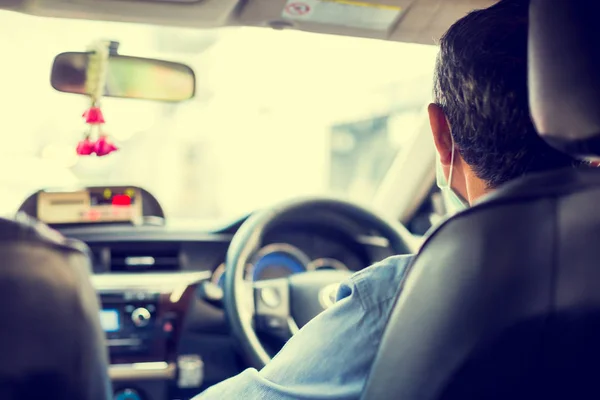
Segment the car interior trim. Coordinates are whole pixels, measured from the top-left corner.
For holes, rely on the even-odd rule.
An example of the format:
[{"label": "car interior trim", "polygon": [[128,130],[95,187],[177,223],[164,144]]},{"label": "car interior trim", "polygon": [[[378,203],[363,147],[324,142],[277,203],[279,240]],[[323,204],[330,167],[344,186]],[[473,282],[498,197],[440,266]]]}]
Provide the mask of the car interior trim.
[{"label": "car interior trim", "polygon": [[175,363],[159,362],[141,362],[143,363],[120,364],[111,364],[109,367],[109,376],[114,381],[135,380],[174,379],[176,374],[176,367]]},{"label": "car interior trim", "polygon": [[142,288],[151,288],[174,293],[175,289],[210,279],[212,275],[212,271],[197,271],[193,272],[155,273],[137,274],[133,273],[113,274],[96,274],[91,276],[92,283],[98,292],[132,290],[136,290]]}]

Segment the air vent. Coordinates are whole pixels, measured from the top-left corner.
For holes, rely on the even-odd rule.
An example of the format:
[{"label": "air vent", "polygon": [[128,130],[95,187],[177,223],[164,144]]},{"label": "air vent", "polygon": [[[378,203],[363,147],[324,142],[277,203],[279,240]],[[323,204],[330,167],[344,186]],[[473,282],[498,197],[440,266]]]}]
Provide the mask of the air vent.
[{"label": "air vent", "polygon": [[178,244],[174,243],[132,243],[128,244],[120,243],[118,247],[111,248],[110,266],[111,273],[126,272],[155,272],[176,271],[180,269],[180,249]]}]

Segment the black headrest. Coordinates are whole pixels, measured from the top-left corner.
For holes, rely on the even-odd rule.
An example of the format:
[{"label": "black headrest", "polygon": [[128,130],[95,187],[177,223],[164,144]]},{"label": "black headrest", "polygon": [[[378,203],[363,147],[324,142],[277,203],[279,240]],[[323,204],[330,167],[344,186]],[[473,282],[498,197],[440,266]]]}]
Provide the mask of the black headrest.
[{"label": "black headrest", "polygon": [[56,232],[25,217],[20,217],[16,220],[0,219],[0,399],[7,400],[53,399],[104,400],[112,397],[107,372],[107,359],[103,333],[99,325],[97,296],[89,280],[90,265],[86,246],[81,243],[69,241]]},{"label": "black headrest", "polygon": [[363,398],[371,400],[402,399],[441,400],[567,399],[600,398],[597,374],[600,355],[600,223],[600,171],[592,168],[567,170],[529,177],[510,184],[479,204],[447,221],[428,238],[412,265],[388,322]]},{"label": "black headrest", "polygon": [[593,158],[600,155],[600,54],[598,50],[600,46],[600,2],[589,0],[531,0],[528,55],[530,108],[534,122],[539,133],[551,146],[577,157]]}]

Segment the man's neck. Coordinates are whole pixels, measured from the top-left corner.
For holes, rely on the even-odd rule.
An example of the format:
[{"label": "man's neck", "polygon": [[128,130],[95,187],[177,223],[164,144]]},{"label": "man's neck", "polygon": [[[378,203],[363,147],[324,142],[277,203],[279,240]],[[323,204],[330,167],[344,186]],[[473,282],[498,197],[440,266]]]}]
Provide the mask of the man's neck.
[{"label": "man's neck", "polygon": [[473,171],[469,169],[466,175],[465,183],[467,194],[467,198],[468,202],[472,205],[476,200],[483,196],[487,194],[491,191],[487,186],[485,182],[476,176]]}]

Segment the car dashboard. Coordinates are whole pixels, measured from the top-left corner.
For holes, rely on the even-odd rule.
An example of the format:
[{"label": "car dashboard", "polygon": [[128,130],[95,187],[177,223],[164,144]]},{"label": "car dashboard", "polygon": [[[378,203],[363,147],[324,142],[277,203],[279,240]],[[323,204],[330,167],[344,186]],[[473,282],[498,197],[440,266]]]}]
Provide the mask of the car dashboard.
[{"label": "car dashboard", "polygon": [[[93,187],[62,191],[39,191],[25,200],[20,211],[49,224],[65,236],[86,243],[91,261],[91,280],[100,300],[100,323],[105,335],[110,360],[109,373],[117,400],[158,400],[191,398],[206,388],[237,374],[250,365],[230,331],[223,300],[228,250],[235,235],[252,215],[211,227],[167,222],[159,201],[143,188],[122,186],[118,187]],[[391,255],[391,246],[387,239],[339,209],[338,202],[328,207],[311,207],[299,213],[282,216],[261,233],[260,246],[248,260],[243,273],[243,280],[254,281],[282,278],[307,271],[330,269],[354,272]],[[273,356],[284,343],[274,337],[261,337],[260,340]]]},{"label": "car dashboard", "polygon": [[[242,218],[216,229],[189,229],[167,224],[163,226],[135,225],[112,225],[68,226],[56,228],[65,236],[83,241],[89,246],[92,263],[92,281],[101,301],[101,321],[106,334],[111,364],[109,371],[116,395],[129,399],[184,399],[192,397],[206,388],[241,372],[248,365],[238,350],[238,343],[230,336],[224,309],[220,300],[227,253],[232,237],[246,218]],[[261,248],[246,267],[245,279],[258,280],[280,277],[313,269],[343,269],[357,271],[392,254],[386,240],[333,213],[318,213],[300,219],[282,221],[265,235]],[[281,344],[272,344],[274,352]]]}]

